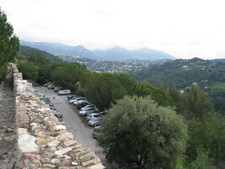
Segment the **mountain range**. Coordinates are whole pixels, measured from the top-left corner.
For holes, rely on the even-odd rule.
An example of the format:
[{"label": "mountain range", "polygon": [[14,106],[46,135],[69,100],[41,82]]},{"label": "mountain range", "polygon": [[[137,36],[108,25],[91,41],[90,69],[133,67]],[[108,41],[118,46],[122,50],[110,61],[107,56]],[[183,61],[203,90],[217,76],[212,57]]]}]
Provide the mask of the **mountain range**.
[{"label": "mountain range", "polygon": [[62,55],[79,56],[96,60],[105,61],[138,61],[145,60],[152,61],[165,60],[169,60],[176,59],[176,58],[162,51],[153,50],[153,49],[144,48],[133,50],[128,50],[124,48],[118,47],[116,47],[104,50],[90,50],[81,45],[75,46],[70,46],[58,43],[40,42],[19,41],[21,45],[27,46],[39,49],[50,53],[56,55]]}]

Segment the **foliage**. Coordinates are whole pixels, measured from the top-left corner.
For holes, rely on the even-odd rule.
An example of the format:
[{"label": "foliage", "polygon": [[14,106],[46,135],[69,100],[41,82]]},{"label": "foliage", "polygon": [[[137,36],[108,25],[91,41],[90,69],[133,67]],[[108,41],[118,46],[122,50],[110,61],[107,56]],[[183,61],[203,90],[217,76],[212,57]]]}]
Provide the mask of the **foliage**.
[{"label": "foliage", "polygon": [[175,113],[172,109],[164,107],[158,106],[149,96],[144,98],[135,96],[131,97],[126,96],[121,100],[120,100],[109,109],[109,112],[103,120],[102,125],[104,132],[103,136],[99,140],[100,144],[106,148],[109,148],[108,156],[112,160],[122,165],[126,163],[130,164],[135,163],[141,168],[173,168],[177,159],[185,152],[187,136],[187,126],[183,118]]},{"label": "foliage", "polygon": [[17,65],[19,71],[22,72],[23,78],[28,80],[37,81],[38,77],[38,66],[36,66],[33,62],[27,61],[23,62],[22,62]]},{"label": "foliage", "polygon": [[32,57],[30,58],[37,56],[42,58],[39,60],[45,60],[45,63],[47,59],[48,60],[54,62],[60,62],[63,60],[61,59],[60,58],[56,56],[51,54],[44,51],[43,51],[33,48],[26,46],[20,46],[20,51],[21,55],[27,56],[28,58]]},{"label": "foliage", "polygon": [[139,82],[141,83],[137,83],[136,87],[136,91],[135,94],[139,96],[147,96],[151,95],[152,99],[156,101],[159,105],[166,106],[173,105],[172,100],[167,90],[166,90],[162,87],[157,87],[159,86],[152,85],[146,82]]},{"label": "foliage", "polygon": [[14,35],[13,34],[13,27],[7,21],[7,17],[0,9],[0,82],[3,77],[5,70],[6,66],[5,68],[6,63],[7,63],[13,60],[17,53],[19,48],[19,39]]},{"label": "foliage", "polygon": [[220,83],[216,83],[210,87],[209,94],[211,97],[212,99],[213,97],[212,102],[214,103],[215,107],[215,109],[219,111],[221,114],[225,115],[225,96],[224,98],[225,94],[225,83],[223,82],[218,82]]},{"label": "foliage", "polygon": [[200,121],[189,121],[190,138],[189,143],[190,148],[188,149],[187,153],[189,157],[189,160],[192,160],[193,156],[194,158],[196,153],[197,154],[198,147],[202,147],[208,152],[208,156],[213,159],[215,163],[217,163],[224,160],[225,156],[225,151],[224,153],[225,145],[225,117],[219,117],[215,114],[210,113],[212,114],[208,114],[208,116],[207,120],[199,122]]},{"label": "foliage", "polygon": [[204,91],[197,85],[193,85],[192,87],[191,85],[190,91],[189,93],[185,93],[183,101],[185,105],[184,108],[185,108],[183,113],[186,118],[189,119],[202,119],[207,118],[207,114],[210,112],[214,112],[214,107],[212,103],[209,99]]},{"label": "foliage", "polygon": [[224,90],[217,85],[224,83],[225,79],[225,65],[224,60],[204,60],[196,58],[187,60],[183,59],[179,59],[172,61],[165,62],[164,64],[158,64],[152,65],[140,71],[132,72],[128,72],[132,77],[139,81],[146,81],[154,85],[158,85],[162,86],[166,88],[172,88],[174,87],[180,89],[184,89],[190,86],[194,83],[196,83],[209,94],[213,103],[215,104],[215,109],[221,113],[225,115],[225,107],[223,103],[225,100]]},{"label": "foliage", "polygon": [[81,65],[77,63],[67,63],[65,62],[59,66],[56,67],[52,72],[52,80],[56,82],[55,83],[66,88],[68,88],[74,91],[77,90],[76,86],[77,82],[78,84],[84,76],[84,73],[87,71],[85,66]]},{"label": "foliage", "polygon": [[208,152],[201,147],[202,148],[198,148],[197,151],[197,155],[196,160],[194,160],[191,164],[191,169],[214,169],[212,168],[216,169],[216,167],[214,167],[212,163],[212,159],[209,158],[208,153]]},{"label": "foliage", "polygon": [[85,80],[82,85],[85,89],[84,95],[92,102],[99,106],[102,109],[109,108],[111,104],[111,103],[115,103],[115,101],[122,98],[126,95],[132,95],[135,91],[135,86],[136,82],[129,76],[125,74],[102,73],[99,73],[89,72],[86,76]]},{"label": "foliage", "polygon": [[[157,168],[161,167],[168,168],[201,168],[201,163],[206,162],[210,159],[208,164],[217,166],[224,165],[223,160],[225,157],[224,149],[225,151],[225,119],[217,114],[209,97],[213,98],[212,102],[216,102],[215,106],[221,110],[224,106],[224,83],[219,82],[209,88],[209,96],[205,91],[201,89],[201,84],[198,86],[194,85],[185,89],[183,94],[175,87],[168,90],[162,87],[150,84],[147,82],[137,82],[127,74],[101,73],[91,72],[87,70],[85,66],[77,63],[59,62],[54,62],[49,58],[47,53],[43,53],[26,47],[25,50],[17,56],[18,61],[17,64],[25,79],[42,84],[51,81],[66,88],[70,89],[77,94],[82,94],[91,102],[95,104],[102,110],[109,109],[109,113],[104,119],[103,124],[105,133],[100,142],[104,147],[109,147],[109,157],[122,165],[136,163],[141,168]],[[181,115],[187,120],[189,131],[188,147],[186,151],[187,127]],[[195,62],[201,64],[202,69],[205,62],[194,59],[190,65],[195,65]],[[221,64],[220,69],[216,75],[215,79],[219,80],[219,76],[223,69]],[[169,68],[173,68],[174,64],[169,64]],[[169,106],[174,109],[164,107],[160,106]],[[182,156],[185,151],[185,158]],[[184,73],[184,76],[190,77]],[[179,115],[174,112],[175,109]]]}]

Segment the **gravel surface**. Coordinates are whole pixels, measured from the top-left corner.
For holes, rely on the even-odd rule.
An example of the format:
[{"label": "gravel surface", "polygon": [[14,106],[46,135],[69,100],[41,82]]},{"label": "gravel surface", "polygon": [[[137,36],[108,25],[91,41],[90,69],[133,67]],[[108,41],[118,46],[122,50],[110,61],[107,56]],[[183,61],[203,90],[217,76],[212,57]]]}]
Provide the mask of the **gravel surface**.
[{"label": "gravel surface", "polygon": [[68,131],[72,133],[75,139],[86,147],[92,149],[100,158],[102,162],[107,168],[111,168],[110,164],[109,164],[105,158],[104,149],[97,145],[97,141],[92,136],[92,134],[93,128],[88,126],[87,123],[86,118],[84,117],[79,116],[79,110],[73,105],[68,103],[67,96],[60,96],[55,92],[53,90],[49,90],[45,87],[38,87],[39,91],[45,95],[43,96],[50,98],[51,102],[55,105],[56,110],[60,111],[63,115],[63,122],[64,120]]},{"label": "gravel surface", "polygon": [[10,169],[14,168],[16,160],[17,153],[16,148],[16,137],[15,114],[14,103],[13,94],[13,90],[12,83],[13,85],[12,78],[12,72],[10,68],[6,77],[5,81],[2,82],[0,86],[0,169]]}]

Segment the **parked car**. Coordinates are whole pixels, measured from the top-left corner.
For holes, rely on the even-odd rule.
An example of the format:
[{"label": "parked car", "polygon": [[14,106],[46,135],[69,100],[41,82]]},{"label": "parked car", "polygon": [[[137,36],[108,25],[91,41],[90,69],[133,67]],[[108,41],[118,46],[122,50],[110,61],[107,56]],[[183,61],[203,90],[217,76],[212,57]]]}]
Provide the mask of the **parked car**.
[{"label": "parked car", "polygon": [[62,118],[63,116],[64,115],[60,112],[55,110],[52,110],[52,111],[57,118]]},{"label": "parked car", "polygon": [[92,113],[94,114],[89,114],[87,117],[87,121],[89,121],[94,118],[98,117],[102,117],[103,116],[99,113]]},{"label": "parked car", "polygon": [[54,84],[52,82],[48,82],[42,85],[45,87],[48,87],[49,85]]},{"label": "parked car", "polygon": [[79,115],[84,116],[86,116],[93,113],[99,113],[99,111],[95,109],[94,110],[90,110],[82,111],[79,112]]},{"label": "parked car", "polygon": [[39,98],[44,98],[44,95],[43,94],[39,92],[35,92],[35,96],[37,96]]},{"label": "parked car", "polygon": [[47,104],[51,103],[50,102],[50,99],[46,97],[41,98],[39,99]]},{"label": "parked car", "polygon": [[68,89],[64,89],[66,90],[59,90],[58,93],[60,95],[66,95],[71,93],[72,92]]},{"label": "parked car", "polygon": [[80,109],[86,105],[90,103],[89,102],[85,100],[82,100],[78,101],[77,105],[76,105],[78,109]]},{"label": "parked car", "polygon": [[49,106],[51,110],[56,110],[56,107],[55,109],[54,104],[50,103],[49,102]]},{"label": "parked car", "polygon": [[76,98],[73,102],[72,104],[77,105],[79,101],[84,100],[86,100],[86,98],[82,97],[78,98]]},{"label": "parked car", "polygon": [[56,92],[60,90],[63,90],[64,88],[60,86],[56,86],[54,89],[55,93]]},{"label": "parked car", "polygon": [[54,105],[54,104],[50,102],[49,105],[50,108],[55,106]]},{"label": "parked car", "polygon": [[36,93],[40,91],[36,88],[33,88],[34,93]]},{"label": "parked car", "polygon": [[48,84],[48,89],[54,89],[55,87],[55,85],[54,84],[50,84],[49,86]]},{"label": "parked car", "polygon": [[85,100],[85,98],[83,97],[79,97],[71,99],[69,101],[70,104],[74,104],[72,103],[79,100]]},{"label": "parked car", "polygon": [[73,99],[74,97],[74,99],[78,97],[77,95],[68,95],[67,98],[69,100]]},{"label": "parked car", "polygon": [[68,99],[69,103],[72,104],[75,100],[75,99],[79,97],[70,97],[72,98]]},{"label": "parked car", "polygon": [[88,120],[88,125],[94,127],[99,126],[101,122],[101,118],[99,117],[94,117],[96,118],[92,118],[89,122]]},{"label": "parked car", "polygon": [[98,127],[95,127],[92,133],[93,138],[96,138],[97,139],[103,135],[103,130],[101,126],[96,126]]},{"label": "parked car", "polygon": [[89,104],[81,108],[81,110],[88,110],[94,108],[95,108],[97,107],[93,104]]}]

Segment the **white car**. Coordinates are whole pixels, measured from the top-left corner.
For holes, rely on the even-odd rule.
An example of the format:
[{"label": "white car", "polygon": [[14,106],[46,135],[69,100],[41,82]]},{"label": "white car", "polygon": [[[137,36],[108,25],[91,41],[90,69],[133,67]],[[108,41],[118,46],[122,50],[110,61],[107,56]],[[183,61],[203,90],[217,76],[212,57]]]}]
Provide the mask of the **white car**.
[{"label": "white car", "polygon": [[101,113],[97,110],[89,110],[85,111],[81,111],[80,110],[79,115],[84,116],[95,113]]},{"label": "white car", "polygon": [[83,104],[84,103],[88,104],[89,102],[86,100],[82,99],[82,100],[75,101],[73,104],[77,106]]},{"label": "white car", "polygon": [[78,97],[74,99],[72,99],[68,102],[70,102],[70,104],[72,104],[76,101],[80,100],[84,100],[86,98],[82,97]]},{"label": "white car", "polygon": [[81,110],[88,110],[96,107],[95,106],[94,104],[89,104],[81,108]]},{"label": "white car", "polygon": [[94,114],[89,114],[87,117],[87,121],[89,121],[94,118],[99,117],[101,117],[101,114],[99,113],[92,113]]},{"label": "white car", "polygon": [[68,89],[64,89],[66,90],[59,90],[58,93],[59,95],[63,95],[70,94],[72,92]]},{"label": "white car", "polygon": [[86,99],[84,98],[78,98],[71,104],[77,105],[79,101],[84,101]]}]

